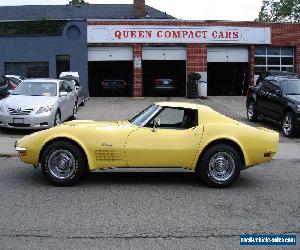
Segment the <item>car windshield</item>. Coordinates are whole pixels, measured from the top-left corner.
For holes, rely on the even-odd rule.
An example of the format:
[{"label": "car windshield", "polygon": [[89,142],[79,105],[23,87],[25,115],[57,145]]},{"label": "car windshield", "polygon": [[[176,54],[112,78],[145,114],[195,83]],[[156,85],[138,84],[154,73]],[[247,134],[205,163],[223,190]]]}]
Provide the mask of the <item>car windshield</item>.
[{"label": "car windshield", "polygon": [[27,81],[20,83],[20,84],[15,90],[12,94],[13,95],[17,95],[36,96],[56,96],[57,94],[57,84],[54,82],[34,82]]},{"label": "car windshield", "polygon": [[161,109],[161,107],[157,105],[153,104],[147,108],[134,117],[130,120],[128,121],[131,123],[137,126],[141,126],[146,124],[145,123],[150,119],[148,118],[152,118],[152,117],[157,111]]},{"label": "car windshield", "polygon": [[285,86],[284,91],[285,89],[285,94],[288,95],[300,95],[300,80],[287,80]]}]

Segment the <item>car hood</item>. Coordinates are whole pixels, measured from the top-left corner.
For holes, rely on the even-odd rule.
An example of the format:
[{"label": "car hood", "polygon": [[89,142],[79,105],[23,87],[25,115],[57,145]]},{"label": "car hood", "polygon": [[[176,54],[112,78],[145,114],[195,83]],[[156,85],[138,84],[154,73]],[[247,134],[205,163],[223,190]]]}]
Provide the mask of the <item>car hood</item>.
[{"label": "car hood", "polygon": [[110,127],[110,128],[114,127],[118,127],[126,125],[130,125],[129,121],[125,120],[119,121],[102,121],[84,120],[75,120],[77,121],[72,121],[64,123],[63,126],[80,127],[93,128],[102,127],[100,128],[106,127]]},{"label": "car hood", "polygon": [[33,96],[15,95],[11,95],[1,100],[0,103],[1,104],[8,107],[13,108],[38,108],[42,106],[46,106],[54,103],[57,99],[57,97],[53,96]]},{"label": "car hood", "polygon": [[288,98],[293,101],[300,103],[300,95],[287,95]]}]

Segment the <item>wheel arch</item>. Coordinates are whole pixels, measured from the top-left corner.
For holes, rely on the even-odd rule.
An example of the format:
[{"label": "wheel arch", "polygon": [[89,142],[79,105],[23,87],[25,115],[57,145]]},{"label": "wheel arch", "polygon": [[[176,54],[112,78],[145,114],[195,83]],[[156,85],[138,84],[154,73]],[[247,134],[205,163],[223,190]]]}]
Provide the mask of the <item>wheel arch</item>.
[{"label": "wheel arch", "polygon": [[200,163],[206,151],[211,147],[218,144],[226,144],[232,146],[238,153],[240,157],[241,161],[243,167],[245,167],[246,162],[245,155],[242,148],[239,143],[234,140],[230,138],[218,138],[209,142],[203,149],[200,153],[198,157],[198,159],[196,163],[196,170],[199,166],[200,168]]},{"label": "wheel arch", "polygon": [[290,113],[292,113],[293,115],[294,111],[293,108],[289,105],[287,105],[283,110],[281,115],[281,119],[283,119],[285,114]]},{"label": "wheel arch", "polygon": [[72,138],[67,137],[63,136],[61,136],[59,137],[52,138],[45,143],[41,149],[39,155],[39,161],[37,162],[41,163],[41,158],[43,153],[48,146],[53,143],[59,141],[66,141],[71,143],[75,145],[80,149],[84,156],[87,164],[86,168],[87,167],[89,170],[90,162],[89,156],[85,147],[79,142]]}]

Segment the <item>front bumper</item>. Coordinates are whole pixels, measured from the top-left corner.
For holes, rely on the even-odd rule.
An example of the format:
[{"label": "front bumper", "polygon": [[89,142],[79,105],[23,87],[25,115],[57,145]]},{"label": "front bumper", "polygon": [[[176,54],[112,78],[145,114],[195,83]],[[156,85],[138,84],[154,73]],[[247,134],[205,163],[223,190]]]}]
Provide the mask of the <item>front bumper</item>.
[{"label": "front bumper", "polygon": [[153,87],[154,90],[159,91],[175,91],[178,89],[174,86],[170,85],[157,85]]},{"label": "front bumper", "polygon": [[44,129],[48,128],[53,127],[54,123],[54,116],[55,115],[50,112],[46,113],[37,115],[21,115],[23,116],[17,115],[10,115],[7,113],[1,113],[0,116],[0,128],[24,129]]}]

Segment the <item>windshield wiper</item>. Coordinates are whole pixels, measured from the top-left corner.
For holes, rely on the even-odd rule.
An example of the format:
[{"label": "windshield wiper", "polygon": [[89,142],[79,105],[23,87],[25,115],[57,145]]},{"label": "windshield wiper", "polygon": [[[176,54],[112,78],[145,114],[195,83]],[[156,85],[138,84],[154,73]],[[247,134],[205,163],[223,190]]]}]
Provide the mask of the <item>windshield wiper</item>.
[{"label": "windshield wiper", "polygon": [[30,95],[33,96],[41,96],[43,95],[33,94],[35,95]]},{"label": "windshield wiper", "polygon": [[20,94],[13,93],[10,95],[18,95]]},{"label": "windshield wiper", "polygon": [[300,93],[289,93],[286,95],[300,95]]}]

